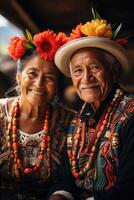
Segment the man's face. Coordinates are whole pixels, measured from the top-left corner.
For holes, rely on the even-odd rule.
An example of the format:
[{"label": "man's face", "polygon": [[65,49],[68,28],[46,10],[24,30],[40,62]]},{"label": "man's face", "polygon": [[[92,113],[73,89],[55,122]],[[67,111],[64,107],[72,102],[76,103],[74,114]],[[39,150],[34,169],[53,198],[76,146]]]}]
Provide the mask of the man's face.
[{"label": "man's face", "polygon": [[113,83],[113,78],[112,61],[113,57],[104,51],[99,49],[93,48],[84,48],[79,50],[74,53],[71,59],[71,64],[70,68],[73,84],[77,93],[82,100],[92,105],[94,109],[97,109],[102,101],[106,98],[110,91],[112,87]]}]

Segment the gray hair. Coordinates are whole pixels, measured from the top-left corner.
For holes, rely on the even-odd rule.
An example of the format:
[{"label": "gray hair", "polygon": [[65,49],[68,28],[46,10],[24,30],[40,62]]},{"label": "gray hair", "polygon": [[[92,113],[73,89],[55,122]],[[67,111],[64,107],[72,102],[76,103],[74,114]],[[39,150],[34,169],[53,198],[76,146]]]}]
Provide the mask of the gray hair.
[{"label": "gray hair", "polygon": [[19,59],[17,62],[17,73],[19,73],[23,71],[24,67],[24,63],[23,59]]},{"label": "gray hair", "polygon": [[36,51],[31,51],[33,52],[27,52],[26,56],[25,54],[23,58],[18,60],[17,63],[17,73],[21,73],[23,71],[25,63],[30,57],[38,55]]}]

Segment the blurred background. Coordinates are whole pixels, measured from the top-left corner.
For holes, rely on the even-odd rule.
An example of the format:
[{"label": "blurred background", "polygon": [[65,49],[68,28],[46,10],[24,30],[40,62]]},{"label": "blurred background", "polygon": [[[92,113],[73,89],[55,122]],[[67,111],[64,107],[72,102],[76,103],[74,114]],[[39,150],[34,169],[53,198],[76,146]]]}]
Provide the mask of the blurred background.
[{"label": "blurred background", "polygon": [[[15,78],[16,64],[8,57],[7,52],[7,48],[9,40],[12,36],[16,35],[20,36],[25,34],[26,27],[32,34],[34,34],[45,29],[52,29],[56,32],[63,31],[67,33],[79,23],[84,23],[87,21],[92,19],[92,14],[91,9],[92,7],[96,8],[102,18],[107,19],[108,23],[115,24],[123,23],[122,30],[122,34],[129,36],[129,41],[127,49],[129,53],[131,59],[134,67],[134,9],[132,0],[66,0],[68,1],[62,0],[0,0],[0,97],[4,97],[5,93],[15,82]],[[73,88],[70,89],[71,82],[65,79],[63,82],[65,82],[65,88],[69,86],[69,88],[64,94],[70,97],[73,93],[75,97],[75,94]],[[129,83],[131,79],[132,83],[133,75],[130,79],[126,78],[126,88]],[[133,89],[133,83],[132,87]]]}]

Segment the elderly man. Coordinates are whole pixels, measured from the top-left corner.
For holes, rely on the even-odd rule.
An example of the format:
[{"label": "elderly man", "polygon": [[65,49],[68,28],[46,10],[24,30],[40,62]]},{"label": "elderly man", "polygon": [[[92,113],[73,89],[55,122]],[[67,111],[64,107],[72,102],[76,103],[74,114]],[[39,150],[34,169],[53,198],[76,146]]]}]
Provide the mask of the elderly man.
[{"label": "elderly man", "polygon": [[[92,22],[77,27],[77,31],[73,30],[72,39],[58,50],[55,56],[55,63],[64,75],[72,78],[73,84],[76,91],[79,96],[85,103],[79,114],[76,115],[76,116],[70,125],[70,127],[67,139],[67,151],[70,163],[71,172],[75,179],[77,186],[81,188],[82,194],[81,199],[109,200],[124,199],[131,199],[130,194],[134,194],[133,190],[134,180],[134,111],[134,95],[130,94],[124,92],[119,85],[119,81],[120,75],[129,69],[130,65],[126,50],[118,43],[111,39],[112,35],[111,25],[107,24],[102,27],[102,22],[106,23],[106,21],[93,20]],[[100,24],[99,28],[97,27],[93,36],[93,31],[89,30],[96,23]]]}]

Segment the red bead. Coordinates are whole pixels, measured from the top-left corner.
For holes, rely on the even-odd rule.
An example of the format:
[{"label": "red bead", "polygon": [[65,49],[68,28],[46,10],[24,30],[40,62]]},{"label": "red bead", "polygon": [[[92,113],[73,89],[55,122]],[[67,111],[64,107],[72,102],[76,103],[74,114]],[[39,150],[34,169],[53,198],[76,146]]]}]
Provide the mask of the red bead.
[{"label": "red bead", "polygon": [[73,176],[77,179],[81,178],[80,177],[79,173],[75,172],[72,172]]},{"label": "red bead", "polygon": [[18,145],[15,141],[13,144],[13,149],[16,150],[18,149]]},{"label": "red bead", "polygon": [[17,159],[17,165],[20,165],[21,164],[21,160],[19,159]]},{"label": "red bead", "polygon": [[73,161],[77,161],[77,159],[74,155],[71,160]]},{"label": "red bead", "polygon": [[[17,171],[21,166],[22,173],[23,172],[27,174],[31,173],[39,169],[41,165],[41,161],[43,160],[44,156],[45,148],[47,151],[48,157],[48,162],[50,159],[50,139],[51,139],[49,135],[48,136],[49,125],[48,121],[49,115],[48,109],[45,114],[44,125],[44,136],[42,136],[42,139],[40,143],[40,151],[38,157],[38,163],[36,163],[34,167],[30,168],[29,167],[25,168],[22,166],[22,162],[20,158],[19,157],[18,152],[18,148],[17,133],[17,129],[18,123],[17,125],[18,120],[17,118],[19,115],[19,101],[18,99],[14,102],[13,103],[10,112],[8,122],[8,131],[7,133],[9,146],[10,146],[13,148],[11,158],[14,160]],[[9,135],[10,133],[11,131],[11,136]],[[11,143],[10,140],[10,139],[12,139]],[[46,148],[47,146],[47,149]]]},{"label": "red bead", "polygon": [[37,163],[36,165],[36,169],[40,168],[40,163]]},{"label": "red bead", "polygon": [[29,168],[25,168],[24,171],[24,173],[29,174],[30,173],[30,169]]},{"label": "red bead", "polygon": [[72,151],[71,150],[67,150],[68,156],[71,157],[72,155]]},{"label": "red bead", "polygon": [[44,155],[43,157],[43,155],[40,155],[38,156],[39,160],[43,160]]},{"label": "red bead", "polygon": [[12,129],[15,134],[17,130],[17,127],[15,126],[13,126]]},{"label": "red bead", "polygon": [[47,137],[48,136],[44,135],[43,134],[42,139],[46,141],[47,139]]}]

